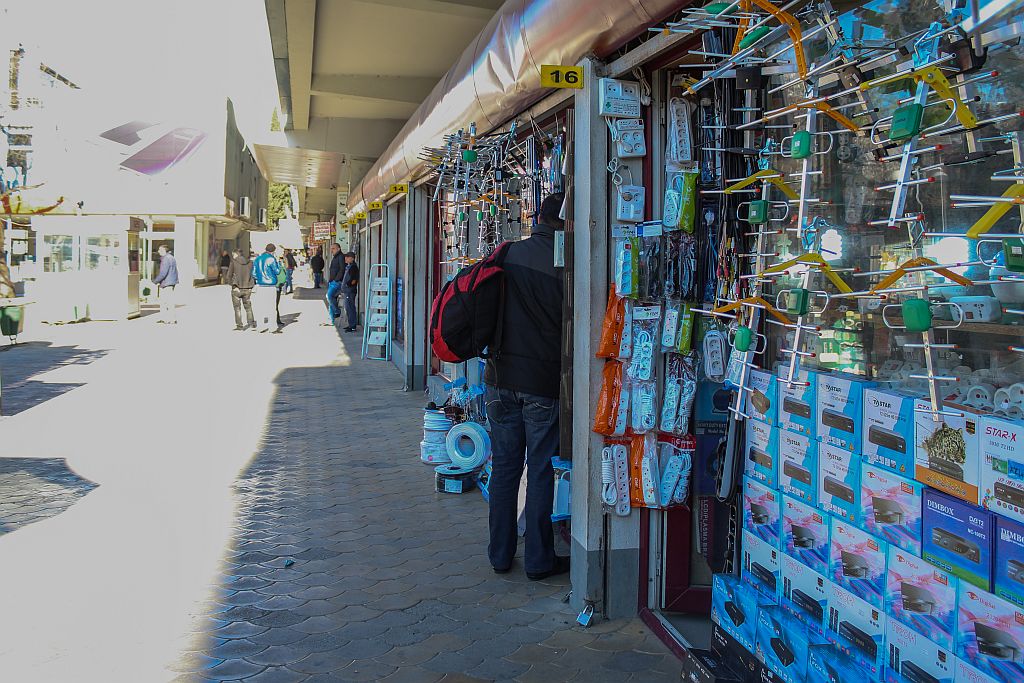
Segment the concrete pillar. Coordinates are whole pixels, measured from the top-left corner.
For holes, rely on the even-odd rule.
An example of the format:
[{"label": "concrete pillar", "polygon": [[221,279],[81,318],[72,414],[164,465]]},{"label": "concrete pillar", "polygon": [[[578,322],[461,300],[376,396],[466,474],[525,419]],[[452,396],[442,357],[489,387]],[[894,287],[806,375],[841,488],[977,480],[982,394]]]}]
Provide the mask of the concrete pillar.
[{"label": "concrete pillar", "polygon": [[[575,273],[572,304],[576,322],[573,343],[573,424],[572,565],[573,607],[578,610],[589,604],[609,618],[629,617],[637,614],[639,590],[639,510],[633,509],[628,517],[605,515],[601,498],[601,453],[604,439],[591,431],[605,361],[594,357],[594,346],[599,338],[608,294],[610,246],[610,178],[608,172],[608,135],[605,121],[599,114],[597,78],[601,63],[588,58],[582,62],[587,87],[575,94],[575,154],[573,255]],[[641,162],[636,161],[632,177],[642,179]]]},{"label": "concrete pillar", "polygon": [[431,198],[423,188],[411,188],[406,200],[404,214],[406,242],[403,249],[408,266],[405,287],[406,314],[405,321],[406,356],[407,362],[406,388],[411,391],[423,391],[425,384],[424,379],[426,370],[427,354],[428,314],[431,301],[430,275],[432,252],[430,245],[428,214]]},{"label": "concrete pillar", "polygon": [[193,288],[195,280],[201,278],[199,262],[197,258],[196,235],[197,222],[194,217],[178,216],[174,220],[174,254],[178,268],[180,284],[185,288]]}]

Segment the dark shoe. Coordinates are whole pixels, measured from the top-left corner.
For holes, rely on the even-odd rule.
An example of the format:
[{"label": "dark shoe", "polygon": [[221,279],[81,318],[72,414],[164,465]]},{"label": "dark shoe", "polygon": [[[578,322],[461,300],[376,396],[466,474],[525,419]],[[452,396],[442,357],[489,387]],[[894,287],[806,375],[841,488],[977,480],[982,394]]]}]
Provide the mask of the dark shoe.
[{"label": "dark shoe", "polygon": [[243,331],[245,328],[240,325],[236,325],[234,329],[236,331]]},{"label": "dark shoe", "polygon": [[527,572],[527,578],[532,581],[538,581],[549,577],[567,573],[570,569],[570,561],[568,557],[556,556],[553,566],[549,571],[537,573],[531,573]]},{"label": "dark shoe", "polygon": [[501,575],[506,574],[511,570],[511,565],[503,568],[492,567],[494,573]]},{"label": "dark shoe", "polygon": [[347,327],[342,329],[344,330],[342,331],[349,332],[354,332],[355,330],[355,328]]}]

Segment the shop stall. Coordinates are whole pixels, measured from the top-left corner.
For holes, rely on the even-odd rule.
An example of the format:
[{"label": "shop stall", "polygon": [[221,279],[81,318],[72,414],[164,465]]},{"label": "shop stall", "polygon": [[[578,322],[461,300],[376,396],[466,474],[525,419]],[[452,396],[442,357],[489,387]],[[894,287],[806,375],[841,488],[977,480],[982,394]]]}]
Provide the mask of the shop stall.
[{"label": "shop stall", "polygon": [[[549,191],[566,190],[562,460],[571,461],[572,602],[582,617],[639,615],[706,680],[716,666],[719,680],[1021,680],[1024,645],[1024,483],[1024,237],[1022,3],[998,0],[962,5],[920,0],[775,5],[765,0],[739,0],[681,9],[634,40],[536,56],[576,64],[574,89],[541,90],[532,76],[505,85],[534,94],[513,108],[480,102],[477,120],[461,118],[440,134],[417,138],[420,162],[390,160],[354,196],[407,202],[408,238],[421,266],[414,284],[433,295],[457,272],[506,240],[528,236],[532,206]],[[439,399],[461,396],[479,381],[479,363],[447,365],[419,346]],[[409,197],[382,194],[381,179],[410,182]],[[430,321],[407,303],[407,320],[421,336]],[[457,418],[487,423],[477,403]]]}]

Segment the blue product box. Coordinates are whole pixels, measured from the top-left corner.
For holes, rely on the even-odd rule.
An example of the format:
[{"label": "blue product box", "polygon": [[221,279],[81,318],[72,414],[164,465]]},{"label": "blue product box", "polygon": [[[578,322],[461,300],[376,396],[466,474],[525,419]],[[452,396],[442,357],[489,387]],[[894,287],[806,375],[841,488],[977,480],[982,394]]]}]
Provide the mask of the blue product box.
[{"label": "blue product box", "polygon": [[937,683],[953,683],[955,674],[955,658],[952,652],[932,642],[903,623],[889,619],[886,632],[887,657],[885,683],[906,683],[910,681],[925,681]]},{"label": "blue product box", "polygon": [[862,668],[840,648],[833,644],[813,645],[809,651],[808,667],[806,679],[807,683],[872,683],[874,679],[868,676]]},{"label": "blue product box", "polygon": [[756,420],[745,420],[745,455],[744,470],[746,474],[762,482],[773,489],[778,487],[779,460],[778,455],[778,429]]},{"label": "blue product box", "polygon": [[994,591],[996,595],[1019,606],[1024,607],[1024,524],[997,516],[996,521],[997,535],[996,533],[995,561],[993,573]]},{"label": "blue product box", "polygon": [[757,613],[761,607],[774,604],[746,583],[733,576],[724,574],[717,574],[713,576],[712,591],[712,620],[720,626],[750,652],[754,651]]},{"label": "blue product box", "polygon": [[773,603],[777,604],[781,593],[780,566],[780,550],[749,531],[745,529],[742,532],[742,565],[741,578]]},{"label": "blue product box", "polygon": [[782,428],[814,438],[817,434],[816,407],[816,372],[800,369],[795,373],[793,385],[787,383],[789,364],[780,364],[777,369],[778,383],[778,424]]},{"label": "blue product box", "polygon": [[919,555],[921,551],[922,507],[923,484],[870,464],[862,464],[861,487],[862,513],[859,525],[867,531],[893,544]]},{"label": "blue product box", "polygon": [[948,495],[926,487],[923,494],[922,558],[983,590],[990,591],[992,586],[992,561],[995,532],[995,522],[992,513]]},{"label": "blue product box", "polygon": [[852,523],[856,522],[860,513],[861,500],[860,495],[861,460],[860,456],[840,448],[821,442],[818,448],[818,476],[817,480],[818,496],[818,507],[835,516]]},{"label": "blue product box", "polygon": [[945,649],[952,651],[954,646],[957,618],[956,603],[959,580],[955,576],[896,546],[890,546],[889,551],[887,582],[885,596],[885,610],[890,619],[904,623]]},{"label": "blue product box", "polygon": [[859,598],[835,583],[831,583],[829,589],[829,602],[826,634],[829,640],[838,646],[876,681],[881,675],[885,659],[884,642],[886,623],[885,614],[879,609]]},{"label": "blue product box", "polygon": [[759,609],[755,653],[767,667],[777,674],[786,683],[803,683],[806,676],[808,656],[810,646],[825,643],[824,639],[808,630],[804,624],[783,608],[776,606]]},{"label": "blue product box", "polygon": [[864,430],[862,434],[861,451],[866,463],[885,468],[906,477],[914,477],[915,447],[914,437],[915,429],[914,405],[916,396],[887,389],[869,388],[864,391]]},{"label": "blue product box", "polygon": [[774,374],[766,370],[753,369],[748,373],[747,384],[750,390],[746,396],[744,408],[745,413],[754,419],[773,426],[778,425],[777,396],[777,380]]},{"label": "blue product box", "polygon": [[956,655],[981,671],[1004,681],[1024,681],[1024,610],[987,592],[961,581],[958,596],[958,629],[956,643]]},{"label": "blue product box", "polygon": [[780,568],[783,583],[781,605],[801,621],[813,632],[819,635],[824,634],[824,619],[827,607],[827,588],[829,581],[825,576],[814,571],[788,555],[782,554]]},{"label": "blue product box", "polygon": [[693,409],[694,419],[694,435],[696,439],[696,451],[692,469],[693,487],[694,495],[699,496],[714,495],[717,491],[716,475],[718,467],[718,452],[720,443],[727,438],[729,413],[728,409],[731,404],[733,393],[725,389],[723,384],[706,381],[699,381]]},{"label": "blue product box", "polygon": [[785,554],[799,561],[818,573],[828,574],[830,519],[826,513],[797,499],[787,496],[782,497],[782,549]]},{"label": "blue product box", "polygon": [[991,676],[979,670],[967,662],[957,657],[955,665],[955,683],[1006,683],[997,680]]},{"label": "blue product box", "polygon": [[880,609],[884,609],[884,594],[886,586],[886,571],[888,543],[843,520],[833,517],[831,525],[830,540],[830,567],[829,578],[863,600]]},{"label": "blue product box", "polygon": [[818,443],[808,436],[785,430],[778,430],[779,472],[779,488],[784,492],[812,505],[817,503],[817,465]]},{"label": "blue product box", "polygon": [[779,547],[781,532],[781,497],[778,492],[753,479],[748,476],[743,478],[743,524],[744,528],[754,533],[775,547]]},{"label": "blue product box", "polygon": [[980,472],[980,494],[984,507],[998,514],[1024,523],[1024,422],[1005,419],[995,416],[984,416],[980,422],[979,452]]},{"label": "blue product box", "polygon": [[860,449],[863,418],[863,393],[865,389],[875,385],[871,382],[845,375],[818,373],[816,377],[816,401],[817,439],[824,443],[853,452]]}]

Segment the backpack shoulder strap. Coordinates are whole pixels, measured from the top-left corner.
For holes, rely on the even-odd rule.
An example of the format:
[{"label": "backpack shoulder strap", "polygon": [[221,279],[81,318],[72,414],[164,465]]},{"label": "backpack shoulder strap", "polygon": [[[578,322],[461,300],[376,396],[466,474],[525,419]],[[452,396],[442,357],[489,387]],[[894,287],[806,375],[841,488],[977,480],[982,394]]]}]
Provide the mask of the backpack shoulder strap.
[{"label": "backpack shoulder strap", "polygon": [[[486,355],[488,359],[500,357],[503,334],[506,290],[504,273],[497,275],[499,282],[498,305],[494,333]],[[502,268],[512,242],[507,241],[500,244],[488,259],[498,268]]]}]

